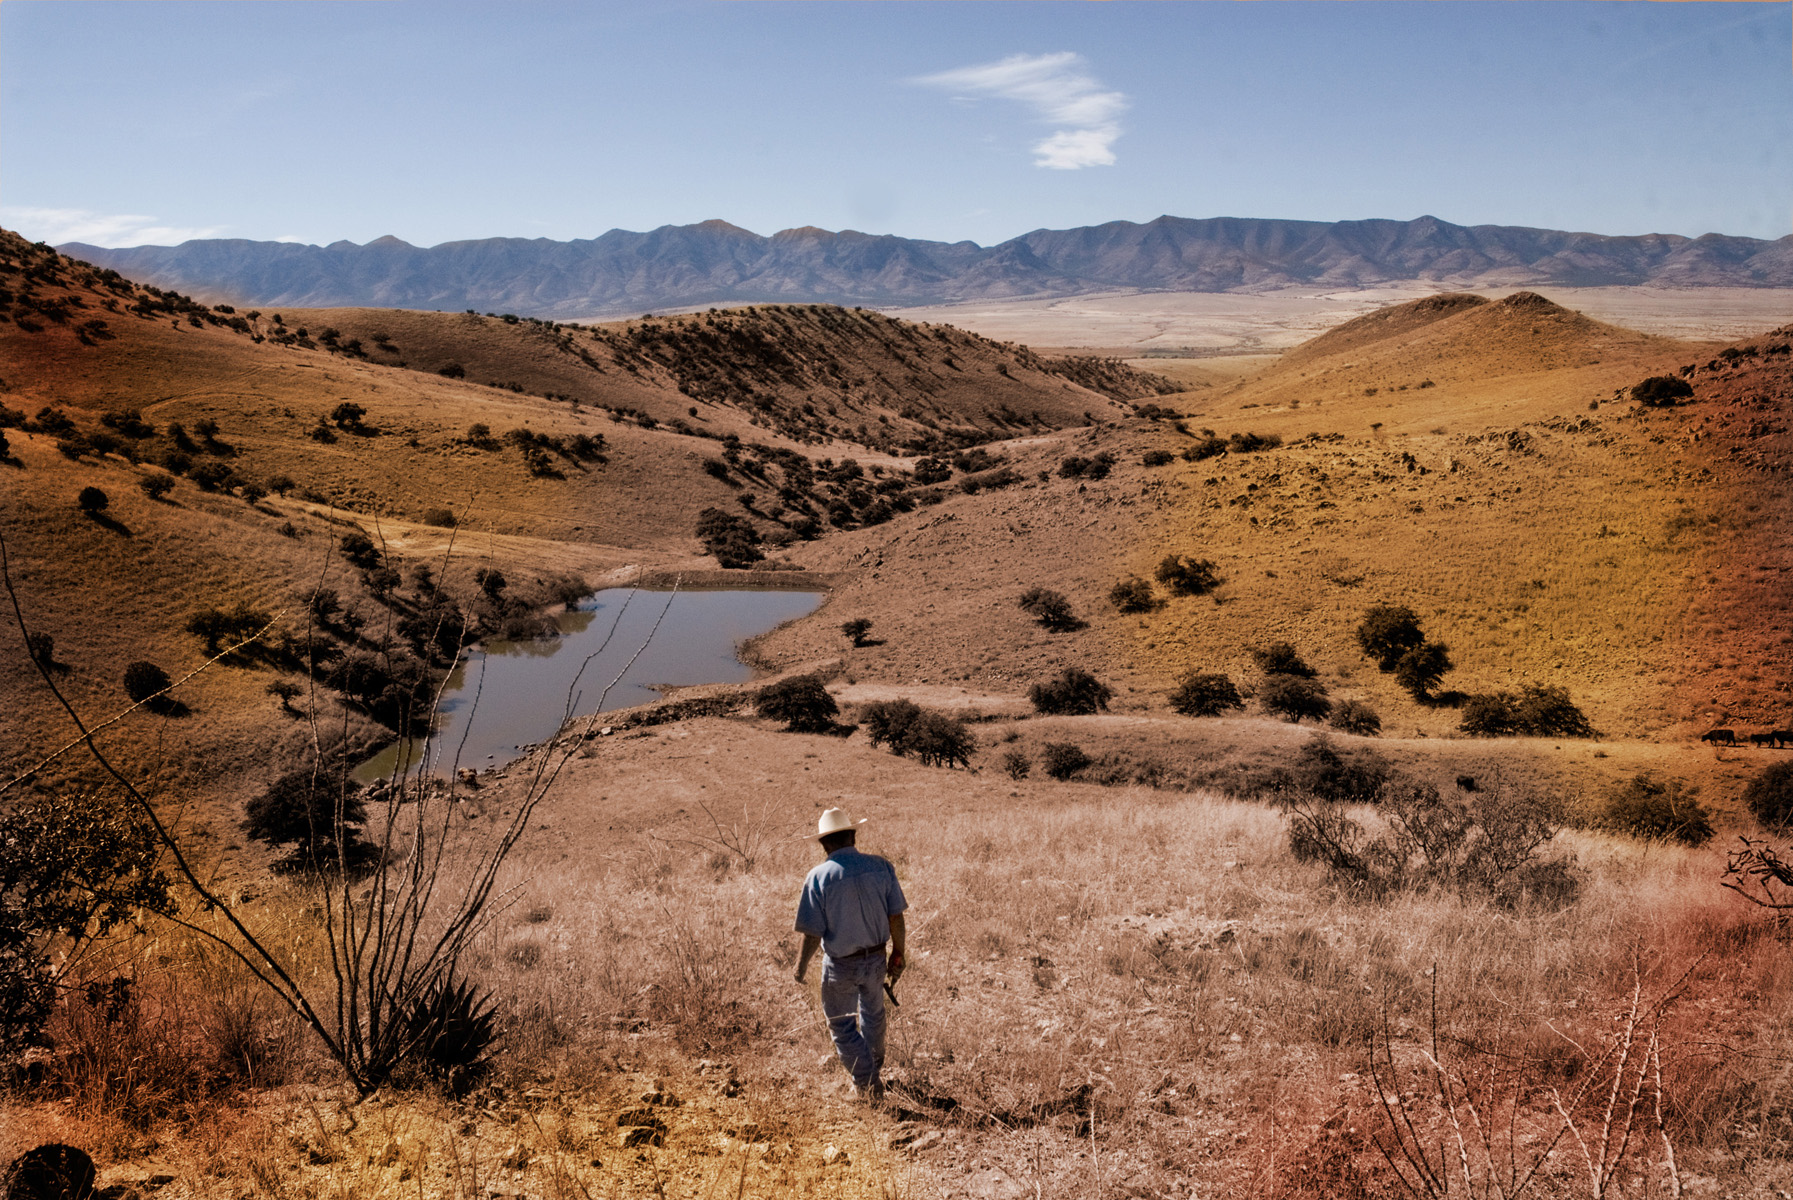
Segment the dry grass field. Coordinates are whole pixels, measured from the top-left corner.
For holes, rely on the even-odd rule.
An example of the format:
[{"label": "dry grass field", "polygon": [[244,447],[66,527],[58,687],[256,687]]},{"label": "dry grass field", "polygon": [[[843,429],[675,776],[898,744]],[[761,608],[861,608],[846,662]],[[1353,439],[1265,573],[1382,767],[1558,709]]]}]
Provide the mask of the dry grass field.
[{"label": "dry grass field", "polygon": [[[298,639],[318,632],[311,597],[324,586],[360,618],[329,633],[351,655],[434,601],[477,611],[490,567],[539,610],[571,574],[593,587],[647,575],[729,578],[693,531],[705,508],[741,515],[777,564],[829,585],[823,608],[742,648],[766,674],[822,669],[850,724],[870,702],[907,699],[967,720],[969,768],[948,771],[872,746],[865,730],[795,735],[752,715],[751,687],[687,690],[683,717],[618,714],[609,736],[564,735],[565,770],[533,810],[527,763],[454,785],[449,863],[530,817],[463,967],[496,1000],[501,1037],[493,1077],[466,1097],[391,1086],[359,1100],[317,1042],[213,946],[155,918],[94,950],[86,974],[134,979],[134,999],[110,1015],[72,992],[51,1025],[60,1040],[0,1098],[0,1158],[53,1138],[88,1147],[115,1196],[1021,1196],[1768,1195],[1793,1185],[1784,931],[1721,885],[1727,849],[1760,832],[1740,800],[1747,783],[1793,750],[1702,745],[1706,728],[1785,729],[1793,720],[1790,332],[1783,316],[1738,339],[1747,297],[1608,323],[1586,296],[1428,297],[1372,307],[1277,356],[1139,361],[1152,376],[867,313],[779,306],[586,329],[458,313],[212,313],[55,262],[10,241],[3,403],[36,428],[5,428],[6,564],[31,627],[54,634],[55,679],[87,715],[124,708],[119,669],[138,656],[168,666],[187,715],[134,711],[100,739],[178,828],[201,871],[307,988],[328,978],[318,889],[276,878],[236,831],[243,803],[321,740],[365,747],[388,735],[372,705],[311,687],[288,710],[266,684],[304,673],[277,658],[211,664],[185,622],[201,606],[249,605]],[[814,993],[792,982],[791,907],[819,810],[838,803],[869,819],[864,845],[895,862],[913,906],[885,1108],[857,1106],[829,1052]],[[1496,888],[1460,862],[1375,887],[1300,851],[1299,766],[1325,745],[1438,792],[1488,823],[1543,803],[1553,817]],[[92,771],[57,718],[11,620],[0,640],[7,795],[76,796]],[[1605,796],[1642,771],[1698,789],[1718,836],[1696,848],[1599,831]],[[1449,695],[1529,686],[1564,688],[1597,736],[1470,738]],[[1432,701],[1418,701],[1364,655],[1353,631],[1372,604],[1408,605],[1453,663]],[[1290,642],[1331,695],[1380,714],[1379,738],[1276,719],[1255,651]],[[1028,688],[1074,666],[1114,688],[1103,713],[1036,715]],[[1245,706],[1219,718],[1178,716],[1168,696],[1187,672],[1226,673]],[[1168,553],[1211,562],[1218,587],[1175,596],[1155,574]],[[1016,603],[1028,587],[1063,592],[1079,621],[1049,630]],[[346,561],[339,543],[355,531],[379,540],[398,583]],[[1371,839],[1401,828],[1394,801],[1342,810]],[[1662,374],[1689,382],[1684,403],[1646,407],[1630,389]],[[1064,781],[1046,775],[1050,746],[1077,746],[1090,760]],[[1134,575],[1151,600],[1123,613],[1110,591]],[[415,822],[421,805],[375,806],[375,821]],[[172,420],[195,446],[169,475]],[[873,623],[863,646],[840,631],[854,617]]]}]

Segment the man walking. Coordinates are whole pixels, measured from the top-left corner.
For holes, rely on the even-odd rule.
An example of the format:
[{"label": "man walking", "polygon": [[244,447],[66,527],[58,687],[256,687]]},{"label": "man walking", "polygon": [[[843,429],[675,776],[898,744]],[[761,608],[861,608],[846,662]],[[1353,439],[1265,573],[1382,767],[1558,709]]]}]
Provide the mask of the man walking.
[{"label": "man walking", "polygon": [[904,971],[906,902],[892,865],[883,857],[860,853],[854,846],[857,826],[842,809],[834,808],[820,816],[817,834],[827,859],[809,872],[802,890],[794,928],[804,936],[794,977],[800,984],[819,945],[824,951],[821,999],[836,1049],[861,1098],[881,1100],[886,1018],[883,984],[886,974],[893,985]]}]

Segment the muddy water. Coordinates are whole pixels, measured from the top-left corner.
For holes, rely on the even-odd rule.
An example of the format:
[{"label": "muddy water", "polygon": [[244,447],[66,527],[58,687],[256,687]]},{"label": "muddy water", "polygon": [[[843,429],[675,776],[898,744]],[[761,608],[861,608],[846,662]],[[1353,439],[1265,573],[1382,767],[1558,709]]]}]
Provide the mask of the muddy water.
[{"label": "muddy water", "polygon": [[657,699],[656,686],[747,681],[753,673],[735,654],[739,642],[814,611],[824,597],[821,592],[770,589],[663,591],[612,589],[598,592],[558,618],[562,637],[521,642],[489,641],[467,654],[451,676],[439,710],[436,735],[427,743],[418,740],[397,742],[355,773],[363,782],[390,776],[404,761],[406,770],[424,768],[437,775],[449,775],[456,766],[484,769],[516,758],[522,746],[549,738],[567,717],[636,705]]}]

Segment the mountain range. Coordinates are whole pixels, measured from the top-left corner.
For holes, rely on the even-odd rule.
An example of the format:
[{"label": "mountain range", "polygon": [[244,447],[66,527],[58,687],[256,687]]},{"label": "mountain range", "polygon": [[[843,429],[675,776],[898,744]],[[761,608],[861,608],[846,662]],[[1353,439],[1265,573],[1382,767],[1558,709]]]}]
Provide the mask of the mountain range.
[{"label": "mountain range", "polygon": [[1356,287],[1423,280],[1445,286],[1793,286],[1793,235],[1773,241],[1716,234],[1615,236],[1507,226],[1459,226],[1434,218],[1332,222],[1163,216],[1144,224],[1122,221],[1065,230],[1038,230],[990,247],[805,227],[762,236],[720,220],[573,240],[491,238],[417,247],[389,235],[363,245],[341,240],[326,246],[237,239],[200,239],[173,246],[107,248],[71,242],[58,250],[141,281],[215,301],[268,306],[366,306],[503,312],[562,319],[714,304],[801,302],[895,306],[1064,296],[1102,291],[1257,292],[1293,286]]}]

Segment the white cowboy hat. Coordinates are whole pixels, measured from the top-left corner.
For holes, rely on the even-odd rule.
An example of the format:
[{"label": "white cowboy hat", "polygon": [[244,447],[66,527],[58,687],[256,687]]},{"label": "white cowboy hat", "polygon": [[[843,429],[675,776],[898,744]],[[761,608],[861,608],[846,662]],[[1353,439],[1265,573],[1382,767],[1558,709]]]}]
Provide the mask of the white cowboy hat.
[{"label": "white cowboy hat", "polygon": [[866,819],[855,822],[850,819],[846,811],[840,808],[832,808],[825,811],[818,820],[816,837],[821,838],[837,833],[854,829],[866,823]]}]

